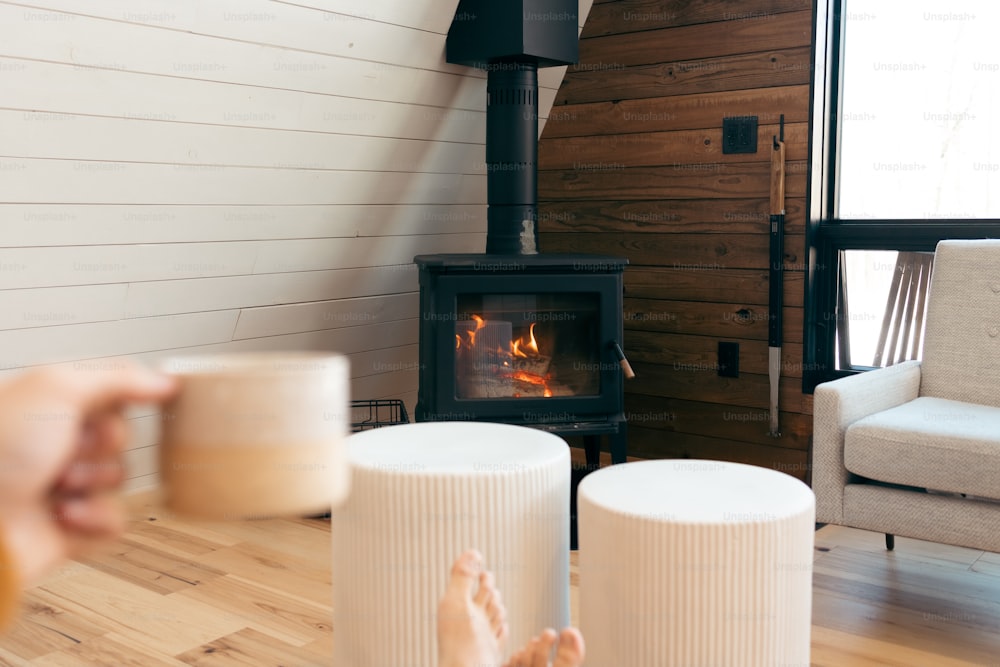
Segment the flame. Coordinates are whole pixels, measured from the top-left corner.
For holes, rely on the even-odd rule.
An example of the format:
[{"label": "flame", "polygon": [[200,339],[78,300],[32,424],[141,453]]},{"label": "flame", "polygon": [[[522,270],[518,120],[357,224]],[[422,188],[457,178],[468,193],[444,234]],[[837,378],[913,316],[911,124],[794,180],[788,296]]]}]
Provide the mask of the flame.
[{"label": "flame", "polygon": [[511,354],[516,357],[523,358],[527,358],[530,356],[522,350],[522,346],[536,356],[540,354],[537,342],[534,335],[534,328],[537,323],[532,323],[529,328],[529,339],[525,342],[523,337],[512,341],[511,346]]},{"label": "flame", "polygon": [[485,320],[481,317],[475,314],[471,315],[472,319],[476,321],[476,326],[475,330],[468,332],[469,340],[469,346],[475,346],[476,333],[485,326]]},{"label": "flame", "polygon": [[[514,358],[527,359],[540,356],[540,351],[534,330],[537,323],[531,323],[527,335],[511,340],[508,351],[501,346],[496,349],[500,365],[504,370],[497,370],[502,377],[509,378],[522,383],[542,387],[543,397],[550,397],[554,395],[549,386],[550,377],[524,370],[515,370],[511,372]],[[479,315],[473,314],[469,316],[476,322],[475,330],[467,331],[468,341],[464,341],[460,334],[456,333],[456,349],[461,349],[464,345],[472,349],[476,344],[476,333],[486,326],[486,320]],[[515,392],[512,397],[521,398],[520,392]]]},{"label": "flame", "polygon": [[537,355],[539,353],[539,349],[536,340],[534,336],[534,329],[537,323],[532,323],[529,328],[529,333],[530,339],[528,343],[527,342],[527,347]]}]

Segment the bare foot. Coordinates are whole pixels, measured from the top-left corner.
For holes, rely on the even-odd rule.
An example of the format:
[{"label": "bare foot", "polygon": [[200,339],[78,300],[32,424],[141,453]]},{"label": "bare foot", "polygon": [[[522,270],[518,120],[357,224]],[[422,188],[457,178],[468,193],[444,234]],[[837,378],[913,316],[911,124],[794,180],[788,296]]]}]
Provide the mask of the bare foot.
[{"label": "bare foot", "polygon": [[552,649],[556,644],[557,636],[554,630],[550,629],[543,630],[542,634],[532,639],[526,646],[516,653],[504,667],[577,667],[582,664],[585,651],[583,639],[578,630],[571,627],[563,630],[558,637],[558,645],[554,661],[550,663],[549,659]]},{"label": "bare foot", "polygon": [[502,654],[502,645],[507,636],[506,610],[496,589],[492,573],[482,570],[482,554],[471,549],[462,554],[453,564],[448,587],[438,607],[437,632],[439,667],[499,667]]}]

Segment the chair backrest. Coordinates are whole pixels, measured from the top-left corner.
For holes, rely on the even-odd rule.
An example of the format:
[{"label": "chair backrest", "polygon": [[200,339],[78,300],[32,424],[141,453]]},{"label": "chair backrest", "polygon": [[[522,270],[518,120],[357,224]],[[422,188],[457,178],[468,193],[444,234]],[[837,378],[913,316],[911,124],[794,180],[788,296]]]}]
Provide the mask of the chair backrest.
[{"label": "chair backrest", "polygon": [[920,390],[921,395],[937,397],[1000,407],[1000,240],[944,240],[936,248],[928,305]]}]

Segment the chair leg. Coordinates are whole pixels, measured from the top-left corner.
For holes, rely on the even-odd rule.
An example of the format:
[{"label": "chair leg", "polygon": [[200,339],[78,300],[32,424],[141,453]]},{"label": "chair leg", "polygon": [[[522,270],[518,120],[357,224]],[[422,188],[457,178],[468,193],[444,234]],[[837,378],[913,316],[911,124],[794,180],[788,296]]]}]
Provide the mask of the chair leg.
[{"label": "chair leg", "polygon": [[894,534],[885,533],[885,539],[886,549],[891,552],[894,548]]}]

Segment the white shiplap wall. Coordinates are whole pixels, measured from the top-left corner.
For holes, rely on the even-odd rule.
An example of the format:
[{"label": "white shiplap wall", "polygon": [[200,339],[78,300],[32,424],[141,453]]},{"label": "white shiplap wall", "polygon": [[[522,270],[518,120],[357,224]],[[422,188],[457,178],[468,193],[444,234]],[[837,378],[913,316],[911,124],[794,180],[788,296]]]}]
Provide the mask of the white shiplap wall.
[{"label": "white shiplap wall", "polygon": [[[144,0],[39,0],[26,4],[0,1],[0,375],[52,361],[102,365],[128,354],[151,363],[171,353],[295,348],[343,351],[352,357],[353,393],[359,397],[402,397],[412,409],[417,384],[417,289],[413,255],[432,252],[482,252],[485,236],[485,74],[443,62],[445,37],[458,0]],[[131,487],[155,484],[157,415],[136,410],[128,460]],[[565,68],[542,70],[541,113],[547,115]],[[581,0],[581,25],[592,3]]]}]

